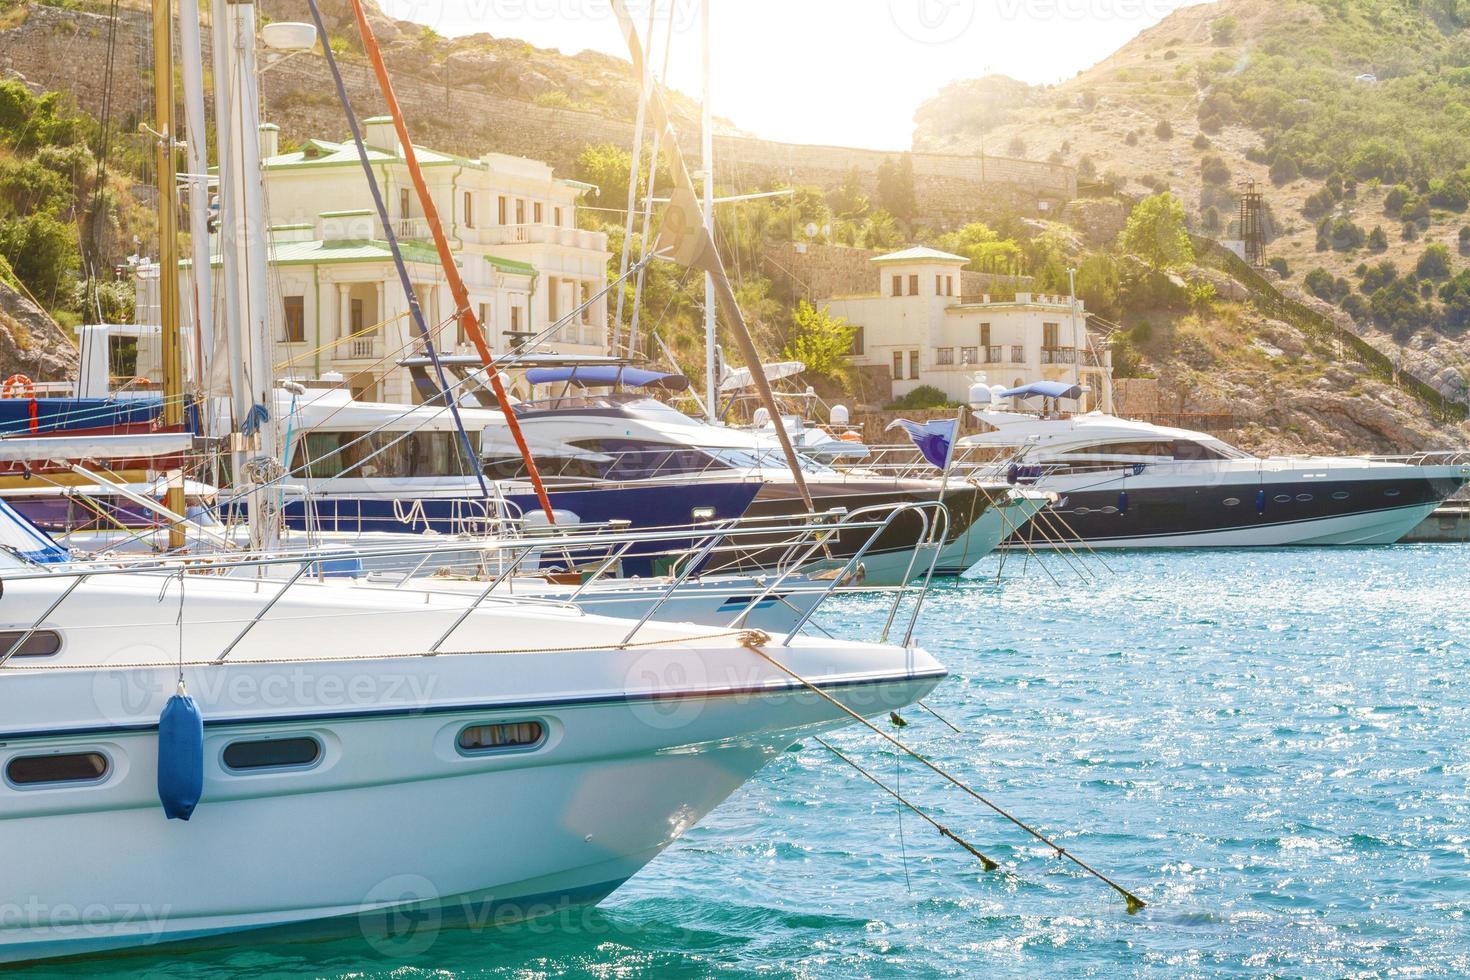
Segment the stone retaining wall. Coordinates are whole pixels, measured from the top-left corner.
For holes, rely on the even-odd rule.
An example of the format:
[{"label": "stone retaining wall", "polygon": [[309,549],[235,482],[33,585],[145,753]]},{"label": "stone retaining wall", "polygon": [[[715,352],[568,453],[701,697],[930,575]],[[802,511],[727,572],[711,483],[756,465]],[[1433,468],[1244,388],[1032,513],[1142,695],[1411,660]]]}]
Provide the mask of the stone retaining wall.
[{"label": "stone retaining wall", "polygon": [[[396,70],[397,92],[418,143],[471,156],[493,151],[548,161],[566,176],[584,145],[606,142],[631,146],[632,122],[453,86],[447,73],[442,78]],[[916,153],[912,155],[921,222],[946,225],[1004,209],[1033,214],[1056,209],[1076,195],[1076,171],[1061,165],[994,157]],[[23,22],[0,32],[0,65],[47,89],[72,92],[81,107],[97,116],[102,106],[108,20],[105,16],[33,4]],[[777,181],[836,188],[855,168],[869,191],[875,192],[878,167],[898,154],[850,147],[796,145],[738,136],[718,136],[714,152],[723,181],[742,188]],[[264,73],[263,116],[281,126],[283,138],[297,140],[314,136],[340,140],[347,132],[323,59],[307,53],[272,67]],[[120,131],[135,132],[139,112],[150,103],[147,14],[122,9],[118,27],[116,73],[111,91]],[[385,110],[369,66],[357,59],[339,60],[354,108],[361,119]],[[691,159],[697,159],[697,132],[680,133]],[[209,63],[209,31],[204,30],[205,60]]]}]

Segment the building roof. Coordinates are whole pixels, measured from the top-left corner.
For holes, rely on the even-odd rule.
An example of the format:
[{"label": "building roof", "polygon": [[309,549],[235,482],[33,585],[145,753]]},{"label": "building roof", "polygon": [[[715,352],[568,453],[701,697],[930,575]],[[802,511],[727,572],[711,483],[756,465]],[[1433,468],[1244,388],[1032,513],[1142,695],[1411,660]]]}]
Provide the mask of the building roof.
[{"label": "building roof", "polygon": [[923,246],[917,246],[876,257],[870,260],[876,264],[905,263],[939,263],[968,264],[969,260],[965,257]]},{"label": "building roof", "polygon": [[[268,262],[272,265],[308,265],[359,262],[383,262],[392,260],[392,253],[386,241],[360,240],[343,240],[271,241],[268,246]],[[434,265],[439,265],[437,251],[421,243],[401,241],[399,245],[405,261]],[[211,256],[211,266],[222,265],[222,256],[217,253]],[[192,263],[186,259],[179,264],[186,268]]]},{"label": "building roof", "polygon": [[499,271],[510,274],[523,275],[535,278],[537,274],[536,268],[531,264],[526,262],[508,259],[488,254],[483,258]]},{"label": "building roof", "polygon": [[[339,143],[314,138],[306,141],[300,150],[267,158],[262,161],[262,167],[267,170],[306,167],[324,167],[350,165],[361,166],[355,144],[348,142]],[[414,144],[419,163],[423,166],[450,165],[472,165],[474,161],[437,152]],[[377,163],[402,162],[403,156],[368,145],[367,154],[370,162]]]}]

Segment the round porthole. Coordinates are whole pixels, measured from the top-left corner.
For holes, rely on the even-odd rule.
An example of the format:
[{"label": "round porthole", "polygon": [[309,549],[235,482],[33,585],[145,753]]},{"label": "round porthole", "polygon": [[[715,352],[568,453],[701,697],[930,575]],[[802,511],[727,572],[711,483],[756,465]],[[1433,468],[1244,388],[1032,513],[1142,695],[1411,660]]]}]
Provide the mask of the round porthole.
[{"label": "round porthole", "polygon": [[1340,501],[1347,500],[1351,494],[1345,491],[1340,491],[1333,493],[1332,500]]},{"label": "round porthole", "polygon": [[1241,502],[1240,498],[1230,497],[1223,501],[1224,506],[1231,507],[1239,506]]},{"label": "round porthole", "polygon": [[1274,497],[1275,502],[1280,503],[1287,503],[1292,501],[1292,496],[1288,494],[1279,494]]},{"label": "round porthole", "polygon": [[1296,501],[1305,503],[1314,500],[1313,495],[1309,493],[1301,493],[1296,496]]}]

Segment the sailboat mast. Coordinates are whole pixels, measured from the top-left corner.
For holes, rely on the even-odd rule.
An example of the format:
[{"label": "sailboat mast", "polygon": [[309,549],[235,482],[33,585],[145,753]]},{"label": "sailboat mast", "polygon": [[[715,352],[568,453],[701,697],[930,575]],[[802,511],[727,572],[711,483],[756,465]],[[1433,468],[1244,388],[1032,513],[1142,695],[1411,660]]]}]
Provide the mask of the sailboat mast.
[{"label": "sailboat mast", "polygon": [[[706,227],[710,240],[714,242],[714,208],[713,123],[711,100],[711,45],[710,0],[703,0],[701,21],[703,54],[702,119],[703,207]],[[713,274],[706,271],[704,308],[705,318],[705,360],[706,414],[710,422],[717,421],[718,408],[716,366],[716,314],[717,308],[716,289]],[[778,417],[774,422],[779,426],[782,422]]]},{"label": "sailboat mast", "polygon": [[[163,419],[165,426],[175,430],[183,424],[184,381],[179,330],[179,274],[177,250],[177,179],[174,150],[175,146],[172,34],[172,12],[170,0],[152,0],[153,49],[155,159],[159,237],[159,308],[162,351]],[[176,514],[185,510],[182,481],[170,481],[165,505]],[[172,523],[169,532],[170,549],[181,549],[187,541],[182,525]]]},{"label": "sailboat mast", "polygon": [[187,142],[187,185],[191,258],[190,293],[193,330],[193,387],[195,391],[207,391],[207,363],[214,344],[213,320],[214,310],[208,215],[208,150],[203,83],[203,64],[199,0],[179,0],[180,75],[182,84]]}]

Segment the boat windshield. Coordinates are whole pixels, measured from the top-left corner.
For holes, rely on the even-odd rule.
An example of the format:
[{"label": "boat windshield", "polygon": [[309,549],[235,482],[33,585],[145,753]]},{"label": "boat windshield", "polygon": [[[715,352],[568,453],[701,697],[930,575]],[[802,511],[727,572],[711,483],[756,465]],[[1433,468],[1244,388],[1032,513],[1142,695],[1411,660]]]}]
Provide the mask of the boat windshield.
[{"label": "boat windshield", "polygon": [[[789,469],[787,460],[783,451],[778,448],[730,448],[710,448],[705,450],[726,465],[737,468],[775,468],[783,470]],[[836,471],[821,462],[798,453],[797,457],[803,473],[824,476],[835,475]]]},{"label": "boat windshield", "polygon": [[599,412],[616,411],[622,413],[632,413],[670,423],[689,425],[701,425],[702,421],[686,415],[676,409],[645,394],[633,392],[617,392],[598,394],[580,393],[557,397],[552,397],[519,403],[516,407],[517,414],[529,414],[541,412]]}]

